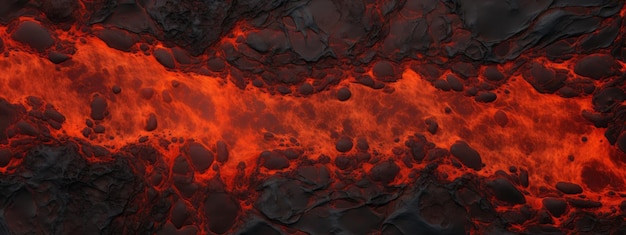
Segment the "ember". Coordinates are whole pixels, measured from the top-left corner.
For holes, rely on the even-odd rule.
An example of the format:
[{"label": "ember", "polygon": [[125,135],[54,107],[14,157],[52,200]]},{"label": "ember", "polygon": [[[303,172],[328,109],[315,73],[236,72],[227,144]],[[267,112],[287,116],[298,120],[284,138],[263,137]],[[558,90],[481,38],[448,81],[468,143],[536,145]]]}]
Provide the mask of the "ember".
[{"label": "ember", "polygon": [[626,157],[625,26],[626,6],[619,0],[465,0],[395,0],[159,1],[11,0],[0,3],[0,137],[0,234],[470,234],[626,234]]}]

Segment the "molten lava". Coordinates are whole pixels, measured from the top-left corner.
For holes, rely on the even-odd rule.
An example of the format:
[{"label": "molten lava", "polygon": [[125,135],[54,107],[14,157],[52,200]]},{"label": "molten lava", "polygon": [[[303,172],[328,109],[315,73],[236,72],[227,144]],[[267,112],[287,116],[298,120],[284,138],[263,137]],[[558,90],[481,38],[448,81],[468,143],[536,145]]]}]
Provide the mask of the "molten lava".
[{"label": "molten lava", "polygon": [[307,1],[180,3],[169,1],[66,1],[10,1],[0,13],[0,69],[0,212],[0,231],[4,234],[512,234],[623,234],[626,230],[626,172],[625,91],[624,3],[617,1],[382,1]]}]

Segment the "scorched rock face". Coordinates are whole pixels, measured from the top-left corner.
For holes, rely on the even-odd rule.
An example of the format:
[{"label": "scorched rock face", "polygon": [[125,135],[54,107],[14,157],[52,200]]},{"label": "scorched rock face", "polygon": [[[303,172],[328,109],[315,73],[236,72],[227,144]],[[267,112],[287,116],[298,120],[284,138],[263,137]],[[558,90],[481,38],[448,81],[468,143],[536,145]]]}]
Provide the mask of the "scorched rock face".
[{"label": "scorched rock face", "polygon": [[626,193],[626,122],[624,2],[617,0],[418,0],[202,1],[146,0],[142,1],[11,0],[0,2],[0,234],[493,234],[626,234]]}]

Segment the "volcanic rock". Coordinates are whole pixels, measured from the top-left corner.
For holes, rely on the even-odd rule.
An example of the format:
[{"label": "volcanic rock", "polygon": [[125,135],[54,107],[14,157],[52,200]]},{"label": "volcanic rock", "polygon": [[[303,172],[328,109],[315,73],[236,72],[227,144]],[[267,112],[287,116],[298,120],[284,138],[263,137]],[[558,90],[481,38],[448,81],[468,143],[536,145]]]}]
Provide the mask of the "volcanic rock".
[{"label": "volcanic rock", "polygon": [[497,67],[493,66],[490,66],[486,68],[483,74],[483,75],[487,80],[492,81],[500,81],[504,79],[504,75],[499,71]]},{"label": "volcanic rock", "polygon": [[351,98],[351,94],[350,90],[346,87],[341,87],[337,92],[337,99],[340,101],[345,101]]},{"label": "volcanic rock", "polygon": [[347,137],[342,137],[336,142],[335,146],[337,151],[342,152],[346,152],[350,151],[353,147],[353,143],[351,139]]},{"label": "volcanic rock", "polygon": [[103,41],[110,47],[119,50],[128,52],[135,43],[136,42],[134,36],[127,32],[122,30],[110,29],[104,29],[95,33],[95,35]]},{"label": "volcanic rock", "polygon": [[462,83],[459,78],[455,75],[454,74],[450,74],[446,76],[446,80],[452,90],[457,91],[463,91],[464,87]]},{"label": "volcanic rock", "polygon": [[163,48],[158,48],[154,50],[154,56],[159,63],[160,63],[167,68],[171,69],[175,68],[175,63],[174,58],[170,51],[167,50]]},{"label": "volcanic rock", "polygon": [[8,165],[12,157],[12,154],[10,150],[6,149],[0,149],[0,167],[4,167]]},{"label": "volcanic rock", "polygon": [[121,93],[122,90],[120,86],[116,85],[112,87],[112,91],[114,94],[118,94]]},{"label": "volcanic rock", "polygon": [[462,141],[458,141],[450,147],[451,154],[467,167],[473,169],[477,171],[482,168],[482,160],[480,154],[466,143],[467,142]]},{"label": "volcanic rock", "polygon": [[213,153],[206,148],[202,144],[196,143],[191,143],[188,147],[188,152],[191,162],[194,167],[198,172],[203,173],[210,167],[213,162],[214,158]]},{"label": "volcanic rock", "polygon": [[107,114],[107,103],[105,99],[100,96],[97,95],[92,99],[91,104],[91,115],[90,115],[93,120],[103,120]]},{"label": "volcanic rock", "polygon": [[476,101],[484,103],[488,103],[492,102],[496,100],[497,96],[496,94],[492,92],[487,91],[485,92],[480,92],[475,98]]},{"label": "volcanic rock", "polygon": [[384,183],[388,183],[394,180],[400,170],[399,166],[392,161],[385,161],[375,165],[370,171],[369,173],[372,179],[372,180]]},{"label": "volcanic rock", "polygon": [[582,187],[577,184],[566,182],[557,182],[556,187],[558,190],[566,194],[579,194],[583,192],[583,191]]},{"label": "volcanic rock", "polygon": [[68,55],[55,51],[50,51],[48,54],[48,58],[51,62],[55,64],[59,64],[68,60],[72,58]]},{"label": "volcanic rock", "polygon": [[228,231],[234,224],[240,210],[239,203],[225,193],[209,193],[204,202],[204,212],[208,219],[208,225],[210,230],[215,233],[222,234]]},{"label": "volcanic rock", "polygon": [[577,62],[574,68],[574,72],[579,75],[591,78],[595,80],[606,78],[614,74],[613,66],[615,62],[613,58],[607,55],[599,54],[595,54],[586,56]]},{"label": "volcanic rock", "polygon": [[155,114],[153,113],[150,113],[146,122],[145,128],[143,128],[147,131],[154,131],[157,127],[157,119]]},{"label": "volcanic rock", "polygon": [[487,186],[493,190],[497,199],[503,201],[508,202],[514,204],[525,204],[525,196],[509,181],[505,179],[499,178],[494,180],[487,183]]},{"label": "volcanic rock", "polygon": [[287,168],[290,164],[288,159],[283,155],[272,151],[265,151],[260,155],[262,162],[263,160],[262,166],[270,170],[279,170]]},{"label": "volcanic rock", "polygon": [[545,208],[555,217],[559,217],[564,214],[567,208],[567,204],[565,200],[561,199],[553,198],[543,198],[542,202]]},{"label": "volcanic rock", "polygon": [[30,21],[24,21],[19,25],[13,33],[12,36],[13,39],[19,42],[27,44],[34,49],[40,52],[42,52],[53,45],[55,42],[51,35],[49,31],[36,22]]}]

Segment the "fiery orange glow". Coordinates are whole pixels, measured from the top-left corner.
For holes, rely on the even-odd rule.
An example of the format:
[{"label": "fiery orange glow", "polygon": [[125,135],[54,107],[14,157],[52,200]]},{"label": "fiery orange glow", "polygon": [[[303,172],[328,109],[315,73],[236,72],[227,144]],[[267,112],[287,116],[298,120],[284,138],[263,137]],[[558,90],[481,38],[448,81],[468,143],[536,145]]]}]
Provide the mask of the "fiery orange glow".
[{"label": "fiery orange glow", "polygon": [[[106,28],[98,24],[85,33],[75,27],[53,29],[52,34],[58,41],[75,42],[70,60],[55,65],[45,58],[52,49],[39,52],[10,36],[18,22],[39,22],[36,18],[21,17],[12,24],[0,27],[0,37],[7,49],[0,59],[2,97],[10,103],[31,107],[30,97],[38,97],[66,117],[60,128],[48,128],[52,139],[45,143],[63,140],[74,142],[83,141],[116,153],[124,153],[127,146],[139,143],[152,146],[164,157],[163,161],[174,173],[179,156],[184,156],[195,169],[193,183],[208,186],[213,178],[221,178],[228,192],[254,192],[245,182],[296,171],[308,161],[316,161],[329,169],[331,177],[368,178],[381,162],[393,162],[400,170],[388,180],[378,180],[390,187],[412,184],[419,173],[437,163],[437,178],[444,182],[451,182],[468,174],[486,179],[496,179],[503,175],[517,180],[516,186],[524,196],[524,204],[538,211],[543,208],[542,200],[548,197],[580,199],[578,195],[561,195],[554,187],[560,182],[569,182],[582,186],[585,199],[601,202],[601,208],[587,209],[596,213],[617,214],[626,190],[626,155],[607,141],[604,128],[596,128],[583,114],[594,110],[591,94],[568,98],[562,93],[541,93],[524,77],[533,62],[551,71],[565,71],[567,82],[582,78],[575,71],[576,63],[584,57],[575,55],[566,60],[556,62],[542,55],[534,56],[529,52],[516,60],[495,66],[486,64],[476,67],[479,75],[463,82],[477,85],[497,81],[484,75],[495,68],[506,80],[490,92],[496,95],[495,101],[482,102],[479,98],[467,94],[467,87],[458,91],[433,84],[434,80],[456,75],[454,69],[445,69],[438,78],[427,77],[418,69],[433,62],[423,57],[392,65],[400,79],[383,83],[379,90],[363,85],[348,67],[334,85],[309,93],[295,93],[303,83],[315,84],[314,77],[305,77],[304,82],[285,86],[291,91],[284,94],[250,84],[245,79],[243,87],[232,72],[215,73],[192,67],[168,68],[154,56],[157,50],[170,50],[168,46],[154,41],[144,53],[140,43],[132,42],[129,51],[115,50],[94,35]],[[412,160],[407,145],[419,134],[439,148],[452,151],[434,159]],[[262,32],[246,31],[249,26],[239,22],[230,33],[218,42],[218,46],[230,45],[236,48],[241,43],[238,39]],[[18,153],[35,136],[15,131],[5,142],[0,142],[0,148]],[[298,153],[295,159],[279,159],[269,168],[264,152],[274,150],[294,151]],[[479,162],[455,157],[460,142],[479,153]],[[0,168],[2,174],[11,174],[23,161],[14,157],[6,166]],[[170,172],[154,188],[164,191],[176,176]],[[236,199],[243,210],[251,210],[254,203],[251,196]],[[12,123],[6,130],[17,130],[40,125],[24,119],[26,124]],[[374,77],[383,76],[373,62],[362,74]],[[524,206],[495,202],[496,210],[502,212]],[[91,162],[107,161],[88,151],[82,150]],[[155,166],[146,165],[143,176],[151,180]],[[211,59],[208,55],[189,57],[206,65]],[[570,219],[567,215],[554,218],[556,227]],[[610,80],[593,80],[594,88],[604,87]],[[615,62],[620,74],[626,72],[625,62]],[[525,225],[514,225],[512,230],[523,231]],[[481,230],[472,230],[472,234],[482,234]],[[206,228],[200,228],[200,233],[209,233]],[[599,49],[598,54],[610,53]]]}]

